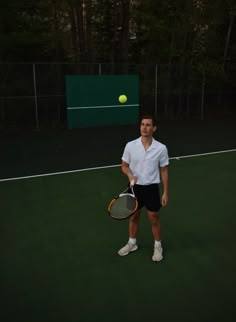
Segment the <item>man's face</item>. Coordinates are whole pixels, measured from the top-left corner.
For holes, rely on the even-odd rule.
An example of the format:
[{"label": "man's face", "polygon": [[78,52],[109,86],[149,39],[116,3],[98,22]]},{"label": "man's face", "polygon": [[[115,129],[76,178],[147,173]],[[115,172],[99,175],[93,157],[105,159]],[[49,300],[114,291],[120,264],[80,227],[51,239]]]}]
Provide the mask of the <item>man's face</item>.
[{"label": "man's face", "polygon": [[142,119],[140,127],[141,136],[145,137],[149,137],[153,135],[153,134],[156,130],[157,127],[153,125],[152,119]]}]

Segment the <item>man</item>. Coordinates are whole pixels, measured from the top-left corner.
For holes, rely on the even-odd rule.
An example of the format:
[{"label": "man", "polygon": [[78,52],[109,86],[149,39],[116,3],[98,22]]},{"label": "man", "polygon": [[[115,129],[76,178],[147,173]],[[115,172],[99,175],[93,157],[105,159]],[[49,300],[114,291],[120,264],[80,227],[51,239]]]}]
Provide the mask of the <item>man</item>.
[{"label": "man", "polygon": [[[157,128],[155,120],[152,116],[143,116],[141,119],[141,123],[140,127],[141,137],[126,144],[122,158],[122,164],[121,168],[123,173],[128,177],[130,184],[132,180],[135,183],[134,188],[134,192],[138,200],[139,208],[131,217],[129,223],[129,239],[127,244],[117,252],[120,256],[124,256],[138,249],[136,238],[138,232],[140,215],[140,210],[144,207],[146,208],[151,227],[154,240],[154,252],[152,258],[153,261],[161,261],[163,257],[163,251],[161,241],[160,208],[166,206],[168,201],[168,163],[169,165],[168,152],[166,146],[154,139],[153,135]],[[159,191],[159,183],[162,182],[163,193],[160,199]]]}]

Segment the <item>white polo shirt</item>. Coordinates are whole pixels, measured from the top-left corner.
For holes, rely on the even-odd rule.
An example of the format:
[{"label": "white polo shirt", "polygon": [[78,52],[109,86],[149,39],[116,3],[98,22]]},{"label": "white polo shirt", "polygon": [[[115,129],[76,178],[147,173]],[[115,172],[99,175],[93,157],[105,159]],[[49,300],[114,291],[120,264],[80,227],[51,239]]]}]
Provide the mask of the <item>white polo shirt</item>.
[{"label": "white polo shirt", "polygon": [[149,148],[145,151],[144,147],[141,141],[141,137],[137,139],[132,141],[131,141],[126,144],[122,158],[124,162],[128,163],[132,174],[138,177],[137,184],[143,185],[147,185],[156,183],[160,184],[160,174],[159,167],[166,167],[169,163],[169,159],[168,154],[167,147],[153,138],[152,143]]}]

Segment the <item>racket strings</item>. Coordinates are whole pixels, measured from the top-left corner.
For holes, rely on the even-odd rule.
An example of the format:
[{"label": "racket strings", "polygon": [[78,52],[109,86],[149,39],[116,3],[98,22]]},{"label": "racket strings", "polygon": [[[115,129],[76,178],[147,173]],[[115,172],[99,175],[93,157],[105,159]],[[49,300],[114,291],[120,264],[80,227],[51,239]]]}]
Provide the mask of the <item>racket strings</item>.
[{"label": "racket strings", "polygon": [[120,218],[124,218],[129,216],[135,211],[137,207],[137,203],[136,198],[132,196],[127,194],[128,195],[123,194],[123,195],[116,199],[114,201],[111,205],[110,209],[110,213],[112,217]]}]

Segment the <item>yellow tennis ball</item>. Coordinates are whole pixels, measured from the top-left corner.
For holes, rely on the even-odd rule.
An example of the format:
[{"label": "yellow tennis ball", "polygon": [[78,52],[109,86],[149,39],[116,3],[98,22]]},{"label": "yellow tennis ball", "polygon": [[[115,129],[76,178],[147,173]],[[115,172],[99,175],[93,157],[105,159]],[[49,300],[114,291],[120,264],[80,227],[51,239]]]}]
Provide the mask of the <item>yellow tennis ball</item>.
[{"label": "yellow tennis ball", "polygon": [[127,102],[127,96],[125,95],[120,95],[119,98],[119,102],[123,104]]}]

